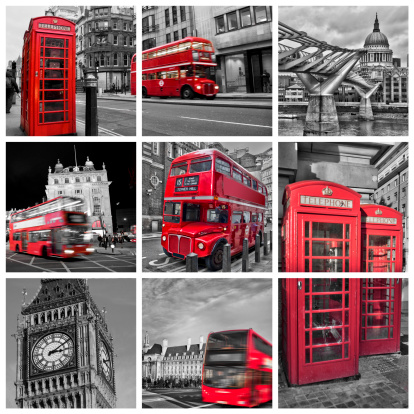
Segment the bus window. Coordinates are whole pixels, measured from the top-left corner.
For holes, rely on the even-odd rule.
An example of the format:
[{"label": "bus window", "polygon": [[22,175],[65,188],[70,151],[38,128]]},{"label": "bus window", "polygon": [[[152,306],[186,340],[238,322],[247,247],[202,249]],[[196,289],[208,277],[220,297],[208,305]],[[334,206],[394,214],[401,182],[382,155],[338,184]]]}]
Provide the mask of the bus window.
[{"label": "bus window", "polygon": [[28,241],[32,243],[32,242],[36,242],[39,241],[39,233],[34,231],[30,231],[29,234]]},{"label": "bus window", "polygon": [[204,50],[207,51],[212,52],[213,50],[213,48],[211,44],[204,43]]},{"label": "bus window", "polygon": [[190,168],[190,173],[197,173],[201,172],[210,171],[212,162],[210,158],[202,158],[195,160],[191,161]]},{"label": "bus window", "polygon": [[235,167],[233,167],[233,174],[232,174],[234,179],[240,182],[242,182],[242,174],[240,170],[239,170]]},{"label": "bus window", "polygon": [[255,213],[253,213],[252,216],[252,222],[254,222],[254,223],[258,221],[258,215]]},{"label": "bus window", "polygon": [[258,189],[260,193],[264,194],[262,193],[264,193],[263,188],[260,184],[258,188]]},{"label": "bus window", "polygon": [[206,68],[203,66],[199,65],[195,65],[195,76],[198,78],[206,78]]},{"label": "bus window", "polygon": [[180,47],[178,47],[180,52],[185,50],[189,50],[191,47],[191,42],[185,42],[187,43],[183,43],[178,46]]},{"label": "bus window", "polygon": [[21,233],[14,233],[13,236],[13,240],[16,241],[20,241],[21,239]]},{"label": "bus window", "polygon": [[215,209],[211,209],[207,210],[207,222],[223,223],[224,224],[228,222],[228,212],[227,210],[223,210],[218,207]]},{"label": "bus window", "polygon": [[216,171],[227,175],[230,176],[230,163],[227,162],[219,158],[216,158],[215,165],[215,167]]},{"label": "bus window", "polygon": [[242,212],[236,211],[235,210],[232,214],[232,223],[234,224],[238,224],[242,222]]},{"label": "bus window", "polygon": [[147,79],[147,75],[146,74],[142,74],[142,80],[146,80]]},{"label": "bus window", "polygon": [[164,221],[174,223],[180,223],[181,204],[179,203],[170,202],[166,202],[164,208]]},{"label": "bus window", "polygon": [[249,187],[251,187],[251,179],[248,177],[244,175],[243,176],[243,183]]},{"label": "bus window", "polygon": [[203,43],[199,42],[193,42],[193,49],[200,50],[202,50],[203,46]]},{"label": "bus window", "polygon": [[142,55],[142,60],[144,60],[148,59],[148,55],[149,54],[145,53],[143,54]]},{"label": "bus window", "polygon": [[187,173],[187,163],[182,163],[184,164],[176,164],[172,166],[170,174],[170,177],[172,177],[185,174]]},{"label": "bus window", "polygon": [[166,79],[167,77],[167,72],[163,71],[165,72],[158,72],[157,75],[157,79]]},{"label": "bus window", "polygon": [[245,212],[247,211],[243,212],[243,222],[245,223],[249,223],[250,221],[250,212]]},{"label": "bus window", "polygon": [[150,73],[152,74],[148,74],[148,80],[155,80],[156,78],[156,73]]},{"label": "bus window", "polygon": [[196,204],[188,203],[184,203],[183,206],[183,221],[190,222],[199,222],[200,220],[200,205]]},{"label": "bus window", "polygon": [[262,222],[263,220],[263,213],[258,213],[258,222]]},{"label": "bus window", "polygon": [[191,66],[185,66],[187,67],[183,67],[181,70],[182,73],[185,72],[185,75],[181,77],[193,77],[194,75],[193,71],[193,67]]}]

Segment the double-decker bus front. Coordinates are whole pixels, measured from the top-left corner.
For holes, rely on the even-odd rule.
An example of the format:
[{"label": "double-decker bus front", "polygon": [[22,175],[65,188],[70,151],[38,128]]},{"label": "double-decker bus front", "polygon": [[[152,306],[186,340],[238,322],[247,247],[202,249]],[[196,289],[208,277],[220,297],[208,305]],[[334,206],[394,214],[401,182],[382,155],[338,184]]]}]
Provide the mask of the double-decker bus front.
[{"label": "double-decker bus front", "polygon": [[134,54],[131,60],[131,95],[136,95],[136,54]]},{"label": "double-decker bus front", "polygon": [[252,407],[272,400],[272,348],[271,344],[255,333],[252,329],[210,333],[207,341],[203,367],[202,384],[202,402],[248,407]]},{"label": "double-decker bus front", "polygon": [[142,91],[143,97],[157,96],[164,97],[180,97],[183,99],[192,99],[195,97],[204,97],[207,99],[214,99],[219,90],[219,86],[213,81],[209,79],[210,72],[210,68],[217,66],[213,45],[210,41],[202,38],[194,37],[188,37],[162,46],[147,50],[142,52]]},{"label": "double-decker bus front", "polygon": [[36,206],[16,213],[11,216],[10,224],[9,249],[18,253],[24,253],[46,257],[52,256],[66,258],[74,257],[80,255],[88,255],[94,252],[92,245],[92,237],[85,213],[79,211],[81,208],[82,200],[70,197],[59,197]]}]

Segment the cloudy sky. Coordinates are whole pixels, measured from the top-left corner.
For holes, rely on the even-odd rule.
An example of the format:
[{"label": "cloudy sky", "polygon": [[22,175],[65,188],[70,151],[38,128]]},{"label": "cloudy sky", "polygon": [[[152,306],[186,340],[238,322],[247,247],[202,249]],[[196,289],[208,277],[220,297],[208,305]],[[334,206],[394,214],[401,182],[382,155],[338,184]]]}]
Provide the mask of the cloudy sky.
[{"label": "cloudy sky", "polygon": [[278,7],[279,20],[297,30],[304,31],[311,37],[320,40],[324,40],[333,45],[346,48],[363,48],[365,38],[373,31],[376,12],[378,14],[380,31],[388,37],[390,47],[393,51],[393,57],[401,58],[401,65],[406,67],[408,50],[408,7],[345,7],[341,6],[333,7]]},{"label": "cloudy sky", "polygon": [[[106,319],[109,330],[114,338],[114,345],[117,356],[114,361],[116,373],[117,408],[136,408],[136,283],[135,279],[119,279],[88,279],[91,294],[99,309],[106,308]],[[15,401],[15,388],[14,383],[16,376],[16,339],[10,335],[16,333],[16,319],[21,310],[23,288],[27,288],[27,302],[31,301],[37,292],[40,285],[40,279],[14,279],[8,278],[6,284],[6,356],[7,360],[6,369],[6,408],[16,408]]]},{"label": "cloudy sky", "polygon": [[142,338],[146,337],[144,332],[148,331],[151,345],[155,343],[162,344],[163,338],[168,339],[168,346],[187,345],[187,338],[191,338],[193,344],[199,343],[199,337],[203,334],[205,342],[210,331],[218,331],[251,328],[272,343],[272,279],[246,279],[242,278],[212,279],[191,278],[181,279],[170,279],[154,278],[152,279],[143,279]]}]

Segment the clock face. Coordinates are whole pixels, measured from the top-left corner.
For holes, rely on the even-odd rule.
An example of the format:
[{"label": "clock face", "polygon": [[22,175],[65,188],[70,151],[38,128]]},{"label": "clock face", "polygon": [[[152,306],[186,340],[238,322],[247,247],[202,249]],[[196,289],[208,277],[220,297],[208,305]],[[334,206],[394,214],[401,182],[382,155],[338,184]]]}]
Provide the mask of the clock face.
[{"label": "clock face", "polygon": [[58,370],[66,366],[71,359],[74,353],[74,343],[70,336],[64,333],[56,332],[45,336],[38,341],[34,347],[32,353],[32,362],[39,370],[46,371],[53,371]]},{"label": "clock face", "polygon": [[109,381],[111,380],[112,371],[111,364],[110,355],[108,350],[106,346],[103,342],[101,342],[100,347],[100,352],[99,354],[100,358],[100,362],[103,374],[104,374],[105,378]]}]

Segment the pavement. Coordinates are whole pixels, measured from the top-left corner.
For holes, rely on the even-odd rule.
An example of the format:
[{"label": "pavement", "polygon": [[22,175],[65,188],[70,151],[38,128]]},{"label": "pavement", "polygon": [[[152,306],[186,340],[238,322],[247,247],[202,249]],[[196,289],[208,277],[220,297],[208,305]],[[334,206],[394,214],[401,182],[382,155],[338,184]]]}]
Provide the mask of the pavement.
[{"label": "pavement", "polygon": [[[131,94],[116,94],[107,93],[97,97],[98,101],[98,136],[136,136],[136,96],[131,96]],[[11,109],[11,113],[6,114],[6,136],[25,136],[24,132],[20,129],[20,112],[21,100],[18,96],[15,103]],[[76,126],[77,136],[85,136],[85,117],[86,93],[76,93],[76,104]],[[119,102],[119,106],[115,107],[114,102]]]},{"label": "pavement", "polygon": [[178,98],[161,98],[159,97],[143,98],[141,102],[148,102],[160,104],[189,105],[194,106],[222,107],[268,109],[272,110],[272,94],[258,93],[259,94],[235,93],[229,93],[223,94],[219,93],[214,100],[208,100],[196,98],[191,100],[187,100]]},{"label": "pavement", "polygon": [[[243,409],[243,407],[237,407],[226,405],[207,403],[202,402],[201,397],[201,389],[188,388],[178,389],[160,389],[147,390],[142,390],[142,408],[194,408],[198,409],[213,408],[239,408]],[[270,401],[255,408],[272,408],[272,401]]]},{"label": "pavement", "polygon": [[279,408],[408,408],[408,313],[402,313],[401,322],[401,353],[359,357],[359,372],[362,377],[358,380],[353,379],[347,380],[342,379],[295,387],[288,387],[283,371],[280,359],[279,360],[279,389],[278,394]]}]

